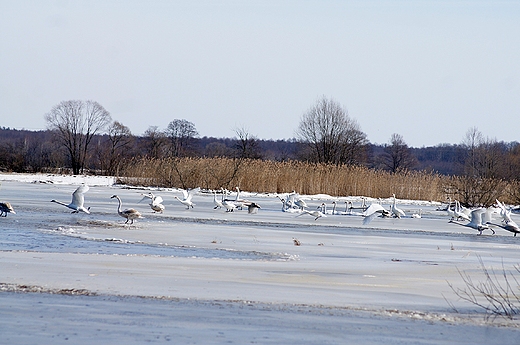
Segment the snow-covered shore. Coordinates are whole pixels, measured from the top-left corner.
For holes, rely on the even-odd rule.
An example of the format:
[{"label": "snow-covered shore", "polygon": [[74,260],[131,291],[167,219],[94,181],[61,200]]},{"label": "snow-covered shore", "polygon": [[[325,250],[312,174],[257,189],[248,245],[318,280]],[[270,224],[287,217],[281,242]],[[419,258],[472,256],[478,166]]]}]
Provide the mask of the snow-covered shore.
[{"label": "snow-covered shore", "polygon": [[[0,219],[2,246],[0,255],[0,306],[4,311],[0,317],[0,331],[10,343],[141,343],[145,341],[187,343],[384,343],[391,344],[416,343],[438,344],[453,343],[490,344],[501,338],[500,344],[517,344],[520,337],[520,323],[503,319],[486,320],[474,306],[459,300],[447,284],[464,287],[458,271],[468,272],[476,281],[483,278],[479,258],[490,268],[510,268],[519,263],[520,242],[509,233],[499,230],[496,235],[478,236],[475,230],[448,223],[446,215],[430,202],[404,202],[400,205],[409,216],[403,219],[375,219],[367,226],[359,216],[329,215],[316,221],[313,217],[282,212],[279,199],[269,195],[243,194],[263,206],[256,215],[244,211],[228,212],[213,208],[213,195],[200,193],[194,197],[195,208],[188,210],[175,199],[181,193],[174,189],[155,191],[163,197],[166,209],[163,214],[152,213],[148,205],[139,202],[144,191],[114,186],[109,178],[1,174],[0,201],[10,201],[17,213]],[[85,201],[92,214],[70,214],[68,209],[48,201],[54,198],[68,203],[75,186],[82,183],[91,185]],[[118,193],[126,207],[136,208],[145,216],[133,226],[125,226],[116,212],[117,203],[109,197]],[[332,199],[327,196],[310,196],[305,199],[314,208]],[[421,207],[424,216],[419,219],[408,217]]]},{"label": "snow-covered shore", "polygon": [[78,185],[84,183],[93,186],[112,186],[115,182],[115,178],[108,176],[98,176],[76,175],[47,174],[42,174],[8,173],[0,173],[0,181],[12,181],[32,183],[46,183],[57,184]]}]

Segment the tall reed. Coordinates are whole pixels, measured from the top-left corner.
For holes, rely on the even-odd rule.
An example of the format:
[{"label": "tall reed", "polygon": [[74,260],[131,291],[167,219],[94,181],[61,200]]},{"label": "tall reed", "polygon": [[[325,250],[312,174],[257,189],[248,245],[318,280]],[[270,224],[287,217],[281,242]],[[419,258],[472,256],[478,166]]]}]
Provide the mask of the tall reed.
[{"label": "tall reed", "polygon": [[[371,169],[360,166],[342,166],[326,164],[314,164],[298,161],[279,162],[247,159],[243,160],[224,158],[185,158],[151,159],[141,158],[129,162],[119,178],[120,183],[134,185],[189,188],[198,187],[205,189],[232,189],[238,186],[245,191],[286,193],[293,191],[306,195],[325,194],[333,196],[365,196],[377,198],[386,198],[394,194],[401,199],[445,201],[450,188],[459,178],[445,176],[433,173],[413,171],[393,173]],[[506,194],[504,201],[508,202]]]}]

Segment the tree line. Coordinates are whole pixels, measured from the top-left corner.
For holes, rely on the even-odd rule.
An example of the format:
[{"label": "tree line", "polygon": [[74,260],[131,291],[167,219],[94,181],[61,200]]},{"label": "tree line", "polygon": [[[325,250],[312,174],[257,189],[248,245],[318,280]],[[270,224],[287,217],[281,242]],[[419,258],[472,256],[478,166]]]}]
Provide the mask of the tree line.
[{"label": "tree line", "polygon": [[0,128],[0,170],[18,172],[69,172],[75,174],[90,173],[119,176],[132,159],[140,158],[158,160],[192,157],[207,158],[223,157],[232,159],[237,170],[245,159],[280,161],[299,161],[317,164],[331,164],[339,166],[358,166],[395,173],[411,171],[423,171],[455,176],[461,176],[473,181],[473,188],[483,189],[479,184],[482,180],[517,181],[520,174],[520,146],[518,142],[507,143],[488,138],[475,127],[470,128],[459,144],[441,144],[431,147],[414,148],[407,145],[403,135],[393,133],[386,144],[378,145],[370,143],[356,120],[352,118],[341,104],[333,99],[321,97],[303,113],[293,139],[285,140],[261,140],[244,128],[235,128],[235,138],[200,137],[195,124],[185,119],[173,119],[164,130],[152,125],[140,136],[135,135],[121,122],[113,120],[109,112],[96,102],[75,100],[63,101],[52,108],[45,116],[47,130],[31,131]]}]

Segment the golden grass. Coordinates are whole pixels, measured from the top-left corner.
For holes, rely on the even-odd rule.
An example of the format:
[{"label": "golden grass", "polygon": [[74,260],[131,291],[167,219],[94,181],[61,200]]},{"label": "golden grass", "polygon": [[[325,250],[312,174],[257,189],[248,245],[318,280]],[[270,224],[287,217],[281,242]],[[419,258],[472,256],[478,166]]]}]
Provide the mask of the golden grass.
[{"label": "golden grass", "polygon": [[233,188],[238,185],[242,190],[252,191],[286,193],[294,190],[302,194],[327,194],[335,196],[360,195],[374,197],[388,197],[394,192],[399,198],[429,200],[440,200],[445,198],[442,186],[447,178],[436,174],[416,172],[393,174],[357,166],[342,166],[306,163],[295,161],[283,162],[252,160],[239,161],[225,158],[184,158],[182,159],[165,159],[161,160],[143,159],[132,161],[118,179],[123,183],[133,185],[192,188],[199,186],[206,189]]},{"label": "golden grass", "polygon": [[448,187],[454,185],[455,178],[427,172],[411,172],[391,173],[358,166],[341,166],[322,164],[314,164],[296,161],[280,162],[256,160],[237,160],[226,158],[208,158],[146,159],[136,159],[129,163],[119,178],[120,183],[132,185],[190,188],[199,187],[206,189],[232,189],[237,186],[246,191],[287,193],[293,191],[306,195],[323,194],[334,196],[364,196],[378,198],[386,198],[395,193],[399,199],[446,201]]}]

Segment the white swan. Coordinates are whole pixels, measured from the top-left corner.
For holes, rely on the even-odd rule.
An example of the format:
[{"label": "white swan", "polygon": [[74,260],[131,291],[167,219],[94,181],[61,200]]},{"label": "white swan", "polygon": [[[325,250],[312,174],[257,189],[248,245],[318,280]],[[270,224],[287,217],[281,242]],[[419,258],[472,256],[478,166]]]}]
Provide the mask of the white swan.
[{"label": "white swan", "polygon": [[302,213],[302,210],[298,208],[293,208],[288,205],[285,199],[281,198],[278,196],[277,196],[280,200],[282,203],[282,212],[293,213]]},{"label": "white swan", "polygon": [[506,223],[511,222],[513,222],[511,218],[511,210],[507,210],[504,204],[502,203],[497,199],[496,200],[496,201],[500,209],[500,216],[502,217],[502,221]]},{"label": "white swan", "polygon": [[[369,208],[365,206],[359,207],[354,207],[352,201],[345,201],[345,210],[344,212],[340,212],[339,214],[348,215],[359,216],[363,216],[363,212],[364,212]],[[352,210],[359,210],[362,212],[354,211]]]},{"label": "white swan", "polygon": [[364,215],[363,224],[365,225],[369,224],[376,216],[380,216],[384,218],[386,217],[390,217],[391,216],[391,212],[387,210],[381,205],[377,203],[372,203],[362,214],[363,217]]},{"label": "white swan", "polygon": [[326,217],[326,215],[320,211],[318,210],[315,211],[301,210],[301,213],[296,217],[302,216],[300,215],[308,214],[314,217],[315,219],[316,220],[322,217]]},{"label": "white swan", "polygon": [[288,195],[287,199],[288,201],[287,202],[291,207],[295,207],[300,209],[302,210],[308,207],[308,206],[304,200],[299,197],[299,194],[294,191]]},{"label": "white swan", "polygon": [[333,205],[332,210],[328,210],[326,204],[324,203],[322,203],[320,207],[317,207],[322,210],[320,211],[324,214],[331,215],[335,215],[339,214],[336,210],[337,203],[335,202],[337,201],[333,201],[332,203]]},{"label": "white swan", "polygon": [[514,233],[514,237],[516,237],[517,234],[520,233],[520,227],[513,221],[509,222],[504,223],[506,224],[498,224],[490,222],[487,222],[487,224],[499,227],[507,231]]},{"label": "white swan", "polygon": [[[455,211],[451,209],[452,201],[451,202],[451,197],[448,197],[449,201],[448,205],[446,210],[451,220],[455,219]],[[456,208],[456,203],[455,206]]]},{"label": "white swan", "polygon": [[[347,214],[351,214],[352,212],[353,205],[351,201],[345,201],[345,209],[344,213]],[[350,204],[350,208],[349,206]]]},{"label": "white swan", "polygon": [[232,201],[228,200],[224,200],[222,203],[225,208],[226,208],[226,212],[233,212],[237,207],[237,205]]},{"label": "white swan", "polygon": [[180,197],[175,196],[174,198],[176,199],[184,205],[187,206],[187,209],[192,208],[194,208],[195,204],[192,201],[193,196],[200,191],[200,187],[197,187],[197,188],[189,190],[182,190],[183,194],[183,199],[178,198]]},{"label": "white swan", "polygon": [[514,237],[516,237],[517,234],[520,233],[520,227],[513,221],[508,223],[502,224],[497,224],[490,222],[488,222],[489,225],[496,226],[501,228],[507,231],[514,233]]},{"label": "white swan", "polygon": [[115,195],[114,195],[110,198],[115,198],[118,200],[119,206],[118,204],[118,209],[117,211],[120,216],[127,219],[125,223],[125,224],[129,222],[131,219],[131,224],[133,224],[134,220],[134,219],[143,218],[140,213],[140,212],[132,208],[128,209],[122,210],[122,202],[119,196]]},{"label": "white swan", "polygon": [[478,231],[480,236],[484,230],[488,230],[492,231],[493,235],[496,232],[486,224],[488,222],[483,222],[483,216],[484,218],[487,211],[486,208],[480,208],[472,210],[471,215],[471,219],[469,223],[461,223],[455,220],[451,220],[448,222],[468,227],[475,229]]},{"label": "white swan", "polygon": [[520,228],[517,223],[512,220],[511,217],[511,210],[506,209],[504,204],[503,204],[497,199],[497,203],[500,209],[500,215],[502,216],[502,220],[503,224],[496,224],[491,222],[488,222],[489,225],[496,226],[501,228],[507,231],[514,233],[515,238],[517,234],[520,233]]},{"label": "white swan", "polygon": [[322,203],[321,205],[317,207],[318,211],[319,209],[321,213],[326,214],[331,212],[328,212],[327,207],[325,203]]},{"label": "white swan", "polygon": [[249,205],[250,201],[249,201],[245,199],[241,199],[239,198],[240,194],[241,191],[240,191],[239,187],[236,187],[237,193],[234,202],[237,207],[241,208]]},{"label": "white swan", "polygon": [[151,192],[147,193],[149,194],[140,194],[144,196],[143,197],[138,203],[139,203],[147,199],[151,199],[149,205],[154,212],[163,213],[165,207],[166,206],[162,205],[163,200],[161,196],[157,196],[155,195]]},{"label": "white swan", "polygon": [[303,210],[304,209],[308,207],[308,206],[304,200],[302,199],[297,199],[294,203],[294,205]]},{"label": "white swan", "polygon": [[275,196],[282,202],[282,211],[285,212],[285,211],[288,207],[287,203],[285,198],[282,198],[278,195]]},{"label": "white swan", "polygon": [[[366,197],[362,197],[361,199],[362,201],[361,205],[358,207],[354,207],[353,203],[350,201],[346,201],[347,205],[349,204],[351,205],[349,209],[350,211],[355,210],[359,210],[362,212],[363,212],[367,210],[369,206],[366,205]],[[346,209],[347,212],[347,207]]]},{"label": "white swan", "polygon": [[410,217],[418,219],[422,218],[422,209],[419,209],[419,213],[415,213],[411,215],[413,216]]},{"label": "white swan", "polygon": [[453,213],[454,211],[454,218],[458,220],[463,219],[467,221],[470,221],[470,217],[464,210],[463,206],[461,206],[459,201],[457,200],[455,200],[455,207]]},{"label": "white swan", "polygon": [[53,199],[51,202],[54,202],[67,207],[73,210],[71,213],[77,213],[81,211],[82,212],[89,214],[90,207],[86,208],[82,205],[84,205],[84,193],[86,193],[89,189],[88,185],[81,185],[73,192],[72,196],[72,200],[70,204],[66,204],[62,202]]},{"label": "white swan", "polygon": [[[462,206],[459,202],[460,208],[460,212],[461,212],[467,216],[469,218],[471,217],[471,213],[472,209]],[[488,209],[488,211],[491,211],[491,209]]]},{"label": "white swan", "polygon": [[222,201],[223,200],[218,200],[217,198],[217,194],[215,190],[213,193],[214,193],[214,197],[213,201],[214,205],[214,209],[219,209],[225,206],[223,204]]},{"label": "white swan", "polygon": [[400,218],[405,216],[405,212],[396,206],[396,197],[394,193],[393,196],[393,202],[391,206],[391,212],[395,218]]},{"label": "white swan", "polygon": [[337,201],[333,201],[332,204],[333,204],[333,208],[331,213],[332,215],[336,215],[339,214],[336,210],[337,203],[335,202]]},{"label": "white swan", "polygon": [[286,199],[285,197],[287,207],[291,208],[298,207],[295,205],[294,204],[296,193],[295,191],[291,192],[292,193],[287,194]]},{"label": "white swan", "polygon": [[7,214],[10,213],[16,214],[12,206],[9,202],[0,202],[0,216],[5,217],[7,217]]},{"label": "white swan", "polygon": [[[235,188],[237,191],[237,193],[234,199],[231,199],[227,198],[223,199],[223,203],[228,202],[233,204],[234,206],[235,204],[235,208],[239,208],[242,209],[243,207],[247,207],[250,202],[248,200],[240,199],[239,198],[240,194],[240,190],[239,187],[235,187]],[[227,196],[230,192],[227,190],[225,190],[225,195]]]}]

